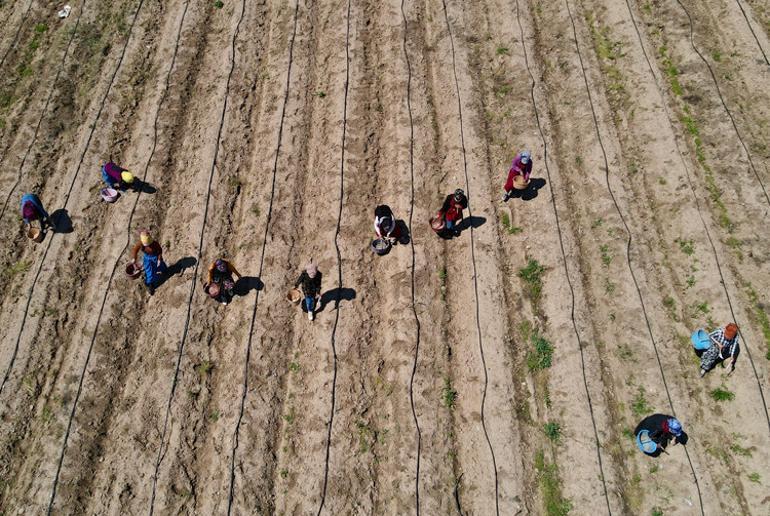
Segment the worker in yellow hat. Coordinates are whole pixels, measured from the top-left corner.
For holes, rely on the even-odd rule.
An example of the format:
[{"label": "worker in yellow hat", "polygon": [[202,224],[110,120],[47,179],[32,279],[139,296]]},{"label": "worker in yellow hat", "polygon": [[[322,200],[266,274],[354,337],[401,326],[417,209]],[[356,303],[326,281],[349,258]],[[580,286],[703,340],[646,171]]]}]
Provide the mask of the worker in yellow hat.
[{"label": "worker in yellow hat", "polygon": [[132,173],[110,160],[110,161],[103,165],[101,171],[103,180],[109,188],[124,190],[135,185],[135,179]]},{"label": "worker in yellow hat", "polygon": [[132,261],[136,265],[139,251],[143,252],[143,267],[145,275],[145,284],[150,295],[153,296],[160,279],[160,275],[167,271],[167,267],[163,260],[162,249],[161,245],[152,237],[148,230],[142,230],[140,233],[140,241],[132,248]]}]

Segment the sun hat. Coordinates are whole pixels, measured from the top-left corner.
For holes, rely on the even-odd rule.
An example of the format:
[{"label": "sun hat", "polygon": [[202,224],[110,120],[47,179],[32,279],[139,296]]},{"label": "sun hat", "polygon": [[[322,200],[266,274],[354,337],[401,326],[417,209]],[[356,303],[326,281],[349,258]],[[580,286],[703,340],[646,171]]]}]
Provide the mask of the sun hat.
[{"label": "sun hat", "polygon": [[132,173],[128,171],[123,171],[121,174],[121,178],[125,183],[129,184],[133,183],[134,179],[134,177]]},{"label": "sun hat", "polygon": [[142,244],[146,246],[149,245],[154,241],[148,232],[143,232],[141,233],[140,234],[140,240]]},{"label": "sun hat", "polygon": [[724,333],[725,338],[727,339],[731,339],[735,338],[738,332],[738,327],[735,323],[731,323],[726,326]]},{"label": "sun hat", "polygon": [[676,437],[679,437],[682,433],[682,427],[680,422],[675,418],[670,418],[666,421],[669,432]]},{"label": "sun hat", "polygon": [[520,156],[520,160],[522,164],[528,164],[531,158],[531,152],[527,150],[525,150],[521,152]]}]

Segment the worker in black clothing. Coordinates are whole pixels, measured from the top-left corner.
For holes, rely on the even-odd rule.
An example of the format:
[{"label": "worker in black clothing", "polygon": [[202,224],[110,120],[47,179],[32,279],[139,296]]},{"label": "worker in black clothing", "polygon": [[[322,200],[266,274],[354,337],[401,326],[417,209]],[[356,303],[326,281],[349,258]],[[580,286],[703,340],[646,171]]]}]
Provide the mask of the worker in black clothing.
[{"label": "worker in black clothing", "polygon": [[295,283],[295,288],[299,286],[303,292],[305,305],[308,313],[308,317],[310,321],[314,321],[314,313],[316,300],[320,295],[321,291],[322,273],[318,270],[317,265],[311,261]]}]

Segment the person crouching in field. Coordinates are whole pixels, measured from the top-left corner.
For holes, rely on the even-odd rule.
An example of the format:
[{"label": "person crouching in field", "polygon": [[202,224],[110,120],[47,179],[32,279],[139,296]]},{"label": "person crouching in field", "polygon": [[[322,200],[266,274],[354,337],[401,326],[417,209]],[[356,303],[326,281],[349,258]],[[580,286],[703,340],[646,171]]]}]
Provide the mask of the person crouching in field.
[{"label": "person crouching in field", "polygon": [[709,336],[711,343],[710,347],[701,355],[701,369],[700,376],[702,377],[717,365],[728,358],[731,358],[731,368],[730,373],[734,371],[736,362],[740,349],[738,338],[738,327],[735,323],[730,323],[724,327],[711,332]]},{"label": "person crouching in field", "polygon": [[27,226],[31,226],[31,221],[39,220],[41,225],[41,230],[45,229],[46,225],[53,227],[49,215],[46,211],[37,195],[30,193],[25,193],[21,199],[21,215],[24,222]]}]

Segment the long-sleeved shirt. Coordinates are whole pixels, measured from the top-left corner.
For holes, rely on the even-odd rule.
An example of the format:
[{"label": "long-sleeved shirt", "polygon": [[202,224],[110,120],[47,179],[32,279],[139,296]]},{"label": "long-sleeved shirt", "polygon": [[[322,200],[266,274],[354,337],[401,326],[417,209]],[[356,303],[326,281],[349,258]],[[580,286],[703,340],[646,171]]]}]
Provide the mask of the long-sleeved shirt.
[{"label": "long-sleeved shirt", "polygon": [[126,185],[125,184],[122,178],[122,173],[126,170],[119,166],[115,163],[111,161],[103,165],[102,170],[102,177],[105,182],[111,186],[116,184],[122,188]]},{"label": "long-sleeved shirt", "polygon": [[[44,220],[50,217],[43,207],[41,202],[37,196],[33,194],[27,193],[22,196],[21,203],[21,212],[24,223],[29,224],[31,220],[44,219]],[[34,213],[34,215],[30,217],[28,212],[25,216],[25,211],[30,211],[30,208]]]},{"label": "long-sleeved shirt", "polygon": [[737,333],[733,339],[727,339],[724,335],[724,328],[719,328],[709,334],[710,338],[717,342],[721,348],[720,356],[724,359],[732,357],[734,362],[740,350]]},{"label": "long-sleeved shirt", "polygon": [[[214,280],[215,274],[220,273],[216,268],[216,260],[209,265],[208,271],[208,283],[212,283]],[[227,274],[230,275],[234,274],[241,278],[241,274],[237,270],[232,263],[226,260],[221,260],[226,264],[227,268]]]},{"label": "long-sleeved shirt", "polygon": [[158,257],[159,260],[162,260],[162,248],[160,244],[156,241],[154,241],[148,245],[144,246],[140,240],[133,248],[132,251],[132,259],[136,261],[140,250],[145,254],[149,256]]},{"label": "long-sleeved shirt", "polygon": [[446,220],[451,221],[461,220],[463,217],[463,209],[467,208],[468,204],[467,198],[463,195],[459,201],[454,198],[454,194],[451,194],[446,197],[441,209],[442,214],[443,213]]},{"label": "long-sleeved shirt", "polygon": [[527,164],[521,163],[521,155],[517,154],[512,163],[511,170],[510,168],[504,188],[507,192],[513,189],[513,182],[515,177],[521,175],[528,182],[532,169],[532,160],[531,157]]},{"label": "long-sleeved shirt", "polygon": [[305,296],[313,297],[320,294],[321,289],[322,273],[318,270],[314,278],[310,278],[307,272],[303,271],[295,284],[295,287],[300,286]]}]

